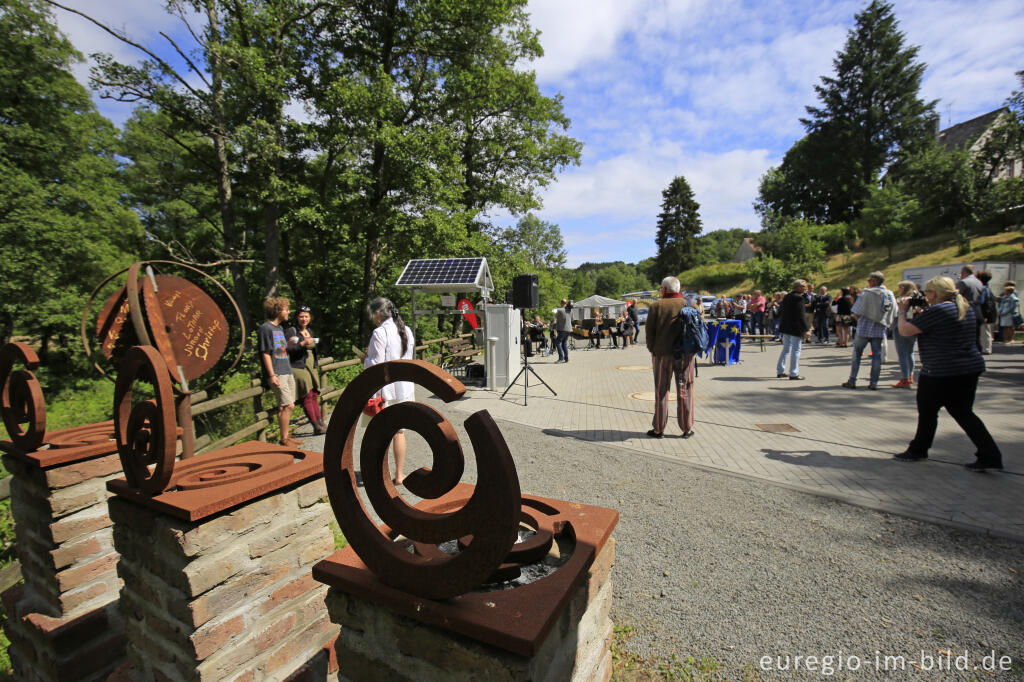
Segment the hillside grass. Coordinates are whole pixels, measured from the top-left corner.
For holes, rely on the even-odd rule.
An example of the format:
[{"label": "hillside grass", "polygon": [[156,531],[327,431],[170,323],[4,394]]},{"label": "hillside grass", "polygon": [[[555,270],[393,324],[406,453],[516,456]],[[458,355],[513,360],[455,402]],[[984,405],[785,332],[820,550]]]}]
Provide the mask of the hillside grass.
[{"label": "hillside grass", "polygon": [[[958,254],[958,243],[954,233],[941,233],[906,241],[894,246],[892,261],[885,247],[870,247],[846,253],[827,256],[824,273],[807,273],[808,277],[816,287],[822,285],[834,290],[849,285],[865,286],[868,273],[879,269],[885,274],[887,284],[900,281],[905,268],[983,261],[1024,261],[1024,229],[1016,229],[972,238],[970,251],[965,254]],[[745,263],[720,263],[702,266],[682,272],[678,275],[684,290],[695,290],[721,296],[729,296],[737,292],[750,292],[754,287],[754,282],[747,276]]]}]

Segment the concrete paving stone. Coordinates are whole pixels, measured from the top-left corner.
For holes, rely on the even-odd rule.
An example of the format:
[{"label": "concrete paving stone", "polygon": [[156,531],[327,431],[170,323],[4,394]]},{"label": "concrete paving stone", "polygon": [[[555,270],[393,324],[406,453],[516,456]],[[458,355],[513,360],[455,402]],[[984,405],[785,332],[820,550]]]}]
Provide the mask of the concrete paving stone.
[{"label": "concrete paving stone", "polygon": [[[531,384],[527,407],[517,384],[503,400],[499,393],[473,388],[452,409],[469,413],[485,408],[496,418],[634,452],[641,456],[667,458],[920,518],[922,514],[983,531],[997,528],[1012,535],[1024,527],[1024,451],[1024,420],[1006,406],[1020,399],[1024,385],[1024,354],[1017,349],[998,346],[988,361],[990,367],[1000,367],[1000,380],[981,379],[975,410],[1003,449],[1005,472],[973,475],[961,466],[973,460],[973,447],[954,421],[943,412],[929,461],[909,465],[890,460],[912,439],[916,423],[915,392],[888,388],[898,377],[894,352],[883,366],[880,392],[866,391],[866,367],[862,366],[861,389],[852,392],[839,386],[847,378],[849,353],[831,346],[811,346],[800,360],[804,383],[774,379],[778,347],[769,345],[765,353],[743,349],[741,364],[725,367],[700,362],[695,387],[696,437],[680,440],[673,409],[665,439],[647,439],[654,402],[629,396],[654,389],[650,372],[617,369],[621,366],[649,366],[651,358],[642,344],[627,350],[573,351],[568,365],[554,365],[554,357],[539,358],[531,364],[559,395],[553,396],[542,386]],[[759,423],[789,423],[799,430],[794,433],[766,433],[754,426]]]}]

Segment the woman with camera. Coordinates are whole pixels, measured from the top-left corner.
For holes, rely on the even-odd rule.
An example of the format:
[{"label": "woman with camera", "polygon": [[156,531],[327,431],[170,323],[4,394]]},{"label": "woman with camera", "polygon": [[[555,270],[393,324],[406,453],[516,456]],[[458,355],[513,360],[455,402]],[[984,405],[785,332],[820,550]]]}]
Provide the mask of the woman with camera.
[{"label": "woman with camera", "polygon": [[985,370],[985,364],[977,345],[974,313],[967,301],[959,294],[952,279],[945,277],[937,277],[928,281],[925,287],[925,296],[928,306],[909,321],[907,316],[911,301],[910,297],[899,298],[898,331],[903,337],[917,337],[920,351],[921,369],[916,400],[918,409],[917,432],[905,452],[894,456],[899,461],[916,461],[926,459],[935,435],[939,411],[943,406],[965,432],[977,449],[975,461],[965,465],[971,472],[1002,468],[1001,452],[982,421],[972,410],[980,374]]},{"label": "woman with camera", "polygon": [[[913,335],[907,336],[902,335],[899,330],[899,319],[893,327],[893,337],[898,356],[901,380],[891,385],[895,388],[905,388],[909,389],[913,388],[914,353],[917,337]],[[908,298],[909,303],[906,315],[907,321],[911,320],[916,312],[927,305],[922,295],[918,292],[916,283],[905,279],[898,284],[897,293],[897,298]]]}]

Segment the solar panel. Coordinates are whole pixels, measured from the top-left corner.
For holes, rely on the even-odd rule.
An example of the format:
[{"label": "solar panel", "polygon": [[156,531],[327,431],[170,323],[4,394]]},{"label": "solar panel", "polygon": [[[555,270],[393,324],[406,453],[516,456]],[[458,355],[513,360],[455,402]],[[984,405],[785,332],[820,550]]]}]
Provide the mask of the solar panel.
[{"label": "solar panel", "polygon": [[449,291],[458,291],[460,287],[493,289],[485,257],[466,258],[414,259],[409,261],[396,283],[397,286],[405,286],[436,289],[445,288]]}]

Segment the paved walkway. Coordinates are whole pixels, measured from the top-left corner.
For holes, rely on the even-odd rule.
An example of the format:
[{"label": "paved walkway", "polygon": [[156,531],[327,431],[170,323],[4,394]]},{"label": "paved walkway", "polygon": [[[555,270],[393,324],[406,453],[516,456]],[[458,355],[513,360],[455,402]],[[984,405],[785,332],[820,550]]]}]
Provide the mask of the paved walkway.
[{"label": "paved walkway", "polygon": [[[863,387],[853,391],[839,387],[848,376],[850,349],[805,344],[801,362],[802,382],[774,378],[779,344],[769,344],[763,353],[754,344],[743,347],[740,364],[725,367],[700,364],[695,394],[696,436],[684,440],[673,418],[662,440],[645,436],[651,424],[653,389],[649,355],[642,344],[626,349],[607,349],[572,352],[569,364],[555,364],[555,356],[533,358],[530,365],[559,394],[555,397],[532,377],[525,399],[521,378],[503,400],[499,393],[471,387],[463,400],[442,409],[472,412],[486,408],[494,417],[538,428],[551,437],[593,441],[633,451],[639,456],[669,459],[923,520],[1024,541],[1024,347],[997,345],[980,384],[975,408],[1003,450],[1005,471],[974,474],[961,466],[974,459],[972,444],[949,416],[942,412],[936,442],[927,461],[903,464],[890,458],[905,449],[916,427],[914,392],[887,387],[898,378],[894,348],[882,371],[883,390],[872,392]],[[860,381],[866,386],[870,362],[865,354]],[[783,425],[791,431],[776,433],[764,430],[764,425]]]}]

